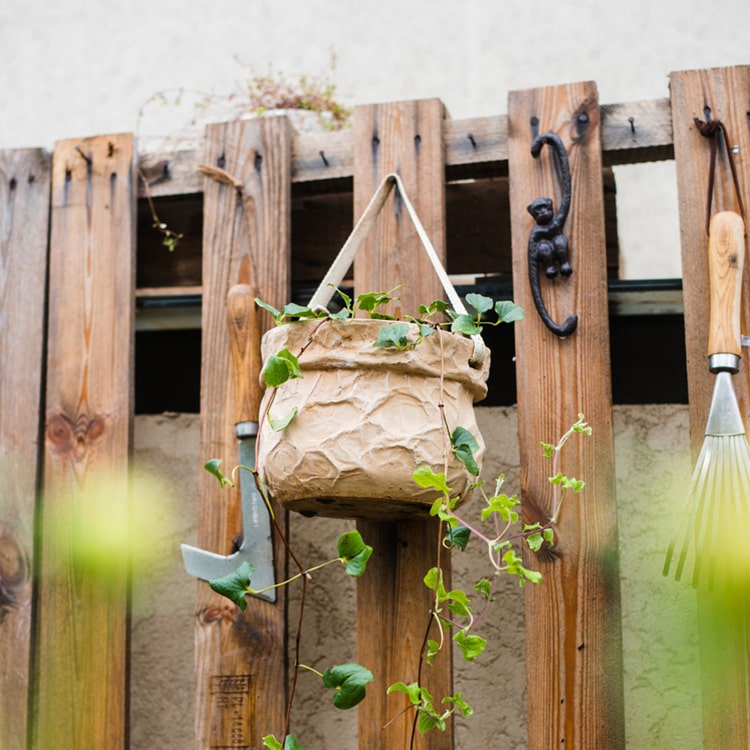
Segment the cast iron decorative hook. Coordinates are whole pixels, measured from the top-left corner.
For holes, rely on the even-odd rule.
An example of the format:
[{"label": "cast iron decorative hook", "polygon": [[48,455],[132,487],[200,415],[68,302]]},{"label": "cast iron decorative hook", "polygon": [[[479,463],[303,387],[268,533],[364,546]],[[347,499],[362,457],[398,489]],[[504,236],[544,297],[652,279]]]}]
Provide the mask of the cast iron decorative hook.
[{"label": "cast iron decorative hook", "polygon": [[532,296],[538,312],[546,326],[561,338],[573,333],[577,326],[578,318],[574,313],[561,325],[556,324],[551,318],[547,310],[541,293],[539,273],[539,263],[543,264],[546,276],[551,279],[559,274],[567,278],[572,274],[572,268],[570,264],[568,239],[562,232],[569,211],[571,199],[571,180],[568,160],[564,145],[556,133],[548,132],[536,136],[531,147],[531,153],[534,158],[538,158],[545,143],[553,147],[560,167],[561,198],[559,210],[554,212],[552,199],[544,197],[535,200],[526,208],[535,220],[535,225],[531,230],[528,243],[528,268]]}]

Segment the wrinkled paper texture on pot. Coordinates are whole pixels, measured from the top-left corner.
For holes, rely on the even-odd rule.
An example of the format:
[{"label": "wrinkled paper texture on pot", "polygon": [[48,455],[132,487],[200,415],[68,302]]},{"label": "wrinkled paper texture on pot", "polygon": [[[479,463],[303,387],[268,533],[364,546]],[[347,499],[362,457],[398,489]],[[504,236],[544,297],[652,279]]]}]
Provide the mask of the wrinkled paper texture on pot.
[{"label": "wrinkled paper texture on pot", "polygon": [[[262,342],[263,360],[285,348],[296,355],[308,344],[299,360],[303,377],[290,380],[278,387],[269,416],[281,420],[296,407],[299,412],[285,429],[275,433],[264,419],[259,436],[258,467],[271,496],[290,510],[327,516],[390,520],[426,515],[439,493],[419,487],[411,478],[416,467],[427,464],[435,472],[444,472],[444,453],[449,455],[447,481],[454,494],[470,495],[467,489],[474,479],[452,454],[440,411],[442,357],[444,414],[451,431],[460,426],[470,431],[479,444],[476,460],[480,467],[486,449],[475,419],[473,404],[486,396],[489,370],[489,350],[481,367],[469,366],[474,346],[472,339],[442,331],[428,336],[414,348],[404,351],[373,347],[383,321],[360,319],[342,321],[333,320],[290,323],[267,331]],[[260,409],[264,415],[272,389],[267,389]],[[410,340],[416,339],[417,327],[412,324]]]}]

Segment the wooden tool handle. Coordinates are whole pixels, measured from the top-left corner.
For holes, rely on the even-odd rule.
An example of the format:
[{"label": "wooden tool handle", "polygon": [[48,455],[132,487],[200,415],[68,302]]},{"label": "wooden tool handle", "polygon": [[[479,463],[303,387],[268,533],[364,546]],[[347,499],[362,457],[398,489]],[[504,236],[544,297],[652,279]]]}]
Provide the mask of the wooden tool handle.
[{"label": "wooden tool handle", "polygon": [[260,317],[256,306],[252,287],[247,284],[237,284],[229,290],[226,302],[232,364],[232,371],[235,400],[235,423],[246,422],[258,422],[259,406],[263,391],[259,379],[261,368],[260,342],[261,338]]},{"label": "wooden tool handle", "polygon": [[739,214],[729,211],[723,211],[714,215],[710,221],[709,234],[710,330],[709,338],[708,354],[728,353],[741,356],[741,335],[740,324],[741,294],[745,249],[745,228],[743,219]]}]

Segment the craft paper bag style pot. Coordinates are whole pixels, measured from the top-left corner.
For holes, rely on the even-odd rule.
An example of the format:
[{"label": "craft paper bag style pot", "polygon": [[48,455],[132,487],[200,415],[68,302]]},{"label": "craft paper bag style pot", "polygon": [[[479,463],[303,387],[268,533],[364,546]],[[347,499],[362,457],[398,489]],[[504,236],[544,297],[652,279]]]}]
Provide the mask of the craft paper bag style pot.
[{"label": "craft paper bag style pot", "polygon": [[[265,333],[262,344],[263,360],[285,348],[296,354],[313,337],[299,360],[303,377],[289,380],[278,388],[270,411],[271,419],[282,419],[296,407],[299,411],[287,428],[275,433],[265,419],[259,437],[258,467],[271,496],[290,510],[326,516],[390,520],[426,516],[438,493],[420,488],[411,478],[416,467],[428,465],[436,472],[444,471],[444,454],[449,456],[447,481],[454,493],[466,497],[473,478],[452,454],[440,411],[442,366],[444,415],[451,430],[461,425],[472,433],[481,447],[475,458],[480,467],[485,447],[476,423],[473,404],[486,396],[489,370],[489,351],[478,366],[469,365],[475,348],[472,339],[440,330],[406,351],[373,347],[380,328],[389,322],[364,319],[335,320],[298,322],[280,326]],[[260,411],[265,412],[271,393],[267,390]],[[409,340],[415,340],[419,330],[413,324]]]}]

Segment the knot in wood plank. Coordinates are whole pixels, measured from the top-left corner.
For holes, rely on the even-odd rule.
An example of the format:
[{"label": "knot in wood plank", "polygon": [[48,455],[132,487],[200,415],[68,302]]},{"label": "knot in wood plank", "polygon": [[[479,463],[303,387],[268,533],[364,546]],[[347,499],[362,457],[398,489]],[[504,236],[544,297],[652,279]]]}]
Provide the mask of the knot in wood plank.
[{"label": "knot in wood plank", "polygon": [[30,568],[29,559],[25,549],[9,527],[4,524],[0,524],[0,624],[11,610],[17,608],[28,595],[28,591],[24,591],[30,578]]},{"label": "knot in wood plank", "polygon": [[77,460],[83,458],[90,446],[99,441],[106,431],[106,417],[99,415],[90,418],[86,415],[80,415],[73,420],[64,413],[58,413],[47,418],[46,438],[52,452],[59,455],[70,454]]}]

